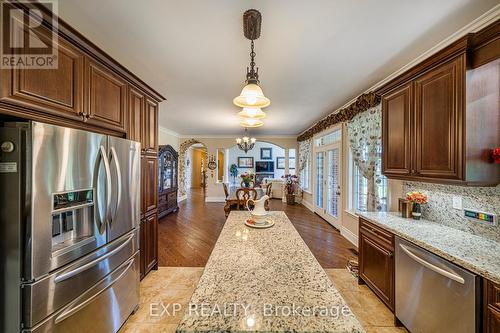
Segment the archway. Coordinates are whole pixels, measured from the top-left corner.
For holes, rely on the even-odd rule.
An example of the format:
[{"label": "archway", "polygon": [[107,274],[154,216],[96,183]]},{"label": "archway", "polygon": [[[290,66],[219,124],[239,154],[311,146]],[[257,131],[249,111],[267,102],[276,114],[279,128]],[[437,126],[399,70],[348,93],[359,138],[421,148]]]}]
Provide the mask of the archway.
[{"label": "archway", "polygon": [[[180,144],[179,151],[179,197],[184,198],[187,194],[187,190],[188,178],[186,174],[187,170],[187,164],[186,155],[189,149],[190,148],[195,145],[200,145],[206,149],[207,149],[206,145],[199,141],[194,139],[190,139]],[[204,158],[203,169],[206,173],[208,161],[208,154],[205,154]]]}]

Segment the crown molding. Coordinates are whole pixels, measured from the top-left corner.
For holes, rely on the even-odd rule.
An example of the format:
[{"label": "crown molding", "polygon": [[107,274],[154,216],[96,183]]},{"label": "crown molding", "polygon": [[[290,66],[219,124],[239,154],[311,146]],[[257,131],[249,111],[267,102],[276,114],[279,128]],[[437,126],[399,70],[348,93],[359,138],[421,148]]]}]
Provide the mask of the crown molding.
[{"label": "crown molding", "polygon": [[[355,102],[363,94],[368,93],[377,89],[416,65],[426,59],[448,46],[459,39],[470,33],[476,32],[484,28],[493,23],[500,18],[500,4],[495,6],[491,9],[469,23],[446,38],[411,61],[399,69],[354,97],[343,105],[331,113],[333,114],[339,112],[339,111],[348,107]],[[328,117],[326,116],[321,118],[310,126],[300,132],[299,137],[301,136],[309,130],[319,122]]]},{"label": "crown molding", "polygon": [[[237,137],[241,137],[242,135],[240,132],[239,134],[229,135],[185,135],[183,134],[179,136],[179,138],[184,139],[234,139]],[[258,140],[261,139],[296,139],[297,135],[250,135]]]},{"label": "crown molding", "polygon": [[165,133],[169,135],[174,136],[178,138],[179,138],[183,137],[178,133],[174,131],[161,126],[159,126],[159,131]]}]

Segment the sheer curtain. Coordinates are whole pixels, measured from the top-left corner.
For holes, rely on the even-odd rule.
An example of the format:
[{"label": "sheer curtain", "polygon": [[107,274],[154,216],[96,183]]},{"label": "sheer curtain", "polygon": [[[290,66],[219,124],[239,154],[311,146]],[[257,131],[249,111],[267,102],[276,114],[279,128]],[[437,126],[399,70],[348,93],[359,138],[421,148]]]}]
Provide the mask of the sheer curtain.
[{"label": "sheer curtain", "polygon": [[[299,142],[298,161],[298,170],[297,175],[301,175],[302,170],[304,170],[311,156],[311,153],[312,139],[310,139],[303,141]],[[303,181],[302,176],[299,180],[299,185],[300,183],[301,188],[307,187],[307,184],[304,184]]]},{"label": "sheer curtain", "polygon": [[356,115],[352,120],[347,123],[348,134],[349,138],[349,144],[352,151],[354,162],[359,169],[361,173],[367,180],[368,185],[367,196],[367,211],[375,211],[381,209],[380,198],[378,197],[377,184],[380,180],[376,173],[377,168],[379,168],[381,148],[381,104],[376,106]]}]

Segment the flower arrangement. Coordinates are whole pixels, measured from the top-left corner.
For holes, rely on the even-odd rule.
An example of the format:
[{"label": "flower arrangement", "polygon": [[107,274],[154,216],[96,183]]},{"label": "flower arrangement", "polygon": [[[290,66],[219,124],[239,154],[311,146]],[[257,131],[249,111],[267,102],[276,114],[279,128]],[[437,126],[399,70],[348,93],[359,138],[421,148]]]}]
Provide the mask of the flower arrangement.
[{"label": "flower arrangement", "polygon": [[409,202],[420,204],[420,205],[427,204],[428,202],[428,197],[424,194],[418,191],[411,191],[413,192],[408,192],[406,195],[406,200],[411,201]]},{"label": "flower arrangement", "polygon": [[290,205],[294,205],[295,203],[295,192],[298,187],[298,177],[295,175],[287,174],[281,177],[285,179],[286,203]]},{"label": "flower arrangement", "polygon": [[408,192],[406,195],[406,200],[407,200],[413,203],[412,212],[413,219],[418,220],[420,219],[421,215],[422,205],[424,205],[428,203],[428,197],[424,194],[418,191],[411,191],[413,192]]},{"label": "flower arrangement", "polygon": [[294,194],[298,186],[298,177],[295,175],[287,174],[281,177],[285,179],[285,189],[287,193],[287,194],[292,195]]},{"label": "flower arrangement", "polygon": [[242,179],[243,183],[248,186],[251,183],[249,182],[253,182],[254,178],[254,174],[251,173],[246,171],[247,172],[243,172],[245,173],[240,174],[240,178]]},{"label": "flower arrangement", "polygon": [[500,164],[500,147],[496,147],[498,148],[493,149],[491,153],[491,155],[493,159],[494,163],[499,164]]}]

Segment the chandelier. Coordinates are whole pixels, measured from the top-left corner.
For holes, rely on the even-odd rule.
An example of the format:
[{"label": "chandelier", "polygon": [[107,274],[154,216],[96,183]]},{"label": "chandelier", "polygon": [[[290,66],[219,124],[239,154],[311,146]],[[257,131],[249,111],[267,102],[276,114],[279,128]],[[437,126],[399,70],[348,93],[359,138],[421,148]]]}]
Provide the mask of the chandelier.
[{"label": "chandelier", "polygon": [[245,129],[244,136],[241,138],[236,138],[236,141],[238,148],[246,153],[254,147],[256,140],[255,138],[250,138],[248,135],[248,131],[246,127]]},{"label": "chandelier", "polygon": [[240,95],[232,100],[235,105],[244,108],[237,114],[240,118],[240,125],[244,127],[258,127],[263,125],[262,119],[267,115],[260,109],[270,105],[270,100],[264,94],[260,86],[258,67],[256,67],[255,58],[256,54],[254,50],[255,45],[254,41],[260,37],[262,17],[260,12],[254,9],[248,9],[243,15],[243,28],[245,37],[251,41],[250,65],[247,69],[245,84]]}]

